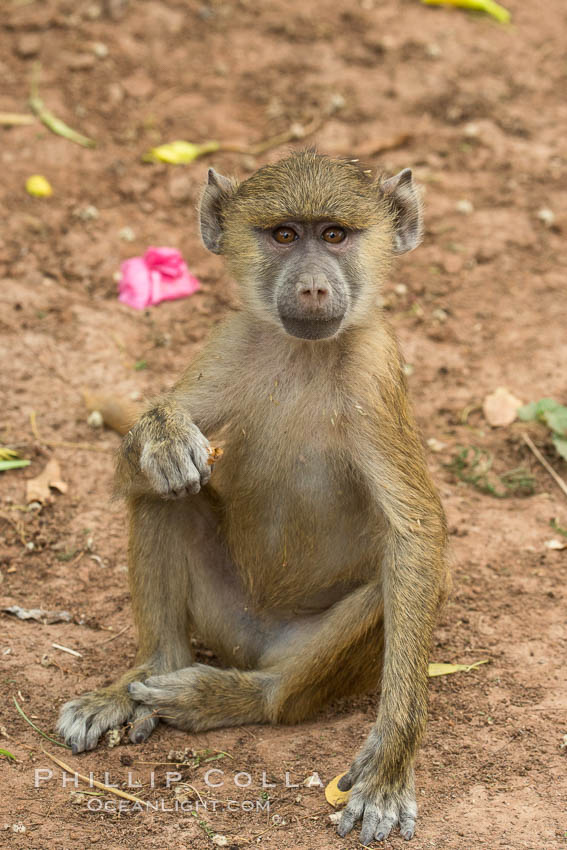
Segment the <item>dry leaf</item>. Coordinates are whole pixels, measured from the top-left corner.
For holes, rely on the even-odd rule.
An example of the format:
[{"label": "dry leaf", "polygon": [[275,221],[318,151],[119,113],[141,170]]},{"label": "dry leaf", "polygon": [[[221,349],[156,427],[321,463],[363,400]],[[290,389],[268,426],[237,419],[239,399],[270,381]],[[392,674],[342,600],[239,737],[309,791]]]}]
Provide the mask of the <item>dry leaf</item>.
[{"label": "dry leaf", "polygon": [[341,778],[346,775],[346,772],[338,775],[328,783],[325,789],[325,796],[327,801],[335,808],[347,802],[352,791],[341,791],[338,787],[338,783]]},{"label": "dry leaf", "polygon": [[483,664],[488,663],[489,659],[484,659],[469,665],[441,663],[430,663],[428,667],[428,676],[433,677],[447,675],[458,672],[468,672]]},{"label": "dry leaf", "polygon": [[432,437],[427,440],[427,445],[433,452],[438,453],[443,451],[447,448],[447,444],[433,437]]},{"label": "dry leaf", "polygon": [[494,427],[501,427],[509,425],[516,419],[518,409],[523,405],[522,401],[516,397],[506,388],[500,387],[484,398],[483,409],[484,415],[489,424]]},{"label": "dry leaf", "polygon": [[52,502],[53,498],[50,488],[57,490],[61,493],[66,493],[68,486],[61,478],[61,473],[58,461],[52,458],[47,464],[40,475],[26,482],[26,500],[28,504],[32,502],[38,502],[45,504]]},{"label": "dry leaf", "polygon": [[67,611],[47,611],[43,609],[26,609],[17,605],[13,605],[0,610],[13,615],[22,620],[32,619],[47,624],[52,624],[62,622],[72,622],[72,615]]},{"label": "dry leaf", "polygon": [[551,550],[562,550],[567,549],[567,541],[563,541],[555,538],[544,542],[545,547]]}]

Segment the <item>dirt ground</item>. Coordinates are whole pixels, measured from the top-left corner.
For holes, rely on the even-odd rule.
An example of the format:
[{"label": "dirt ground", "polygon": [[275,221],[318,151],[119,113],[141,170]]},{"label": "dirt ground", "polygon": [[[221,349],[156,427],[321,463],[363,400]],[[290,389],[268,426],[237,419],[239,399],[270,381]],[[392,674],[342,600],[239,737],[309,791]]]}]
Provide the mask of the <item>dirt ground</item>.
[{"label": "dirt ground", "polygon": [[[25,112],[32,64],[41,60],[41,94],[53,112],[100,143],[95,150],[82,149],[36,125],[1,129],[0,335],[0,444],[15,447],[33,463],[26,469],[2,473],[0,496],[0,605],[70,611],[72,621],[48,625],[0,614],[0,744],[17,758],[1,757],[0,842],[13,848],[207,848],[220,833],[232,848],[347,848],[359,846],[357,833],[338,839],[320,786],[302,783],[316,771],[324,783],[346,768],[376,715],[373,696],[333,705],[313,722],[290,728],[249,727],[191,735],[161,726],[145,745],[102,747],[79,758],[43,739],[18,715],[12,698],[50,736],[62,701],[108,682],[131,663],[135,649],[126,578],[126,533],[123,505],[109,501],[114,451],[120,438],[88,426],[80,389],[113,389],[131,398],[164,390],[201,345],[212,325],[238,302],[220,260],[206,253],[197,236],[195,206],[208,164],[239,177],[282,154],[282,147],[257,158],[220,153],[185,167],[142,164],[141,155],[152,145],[177,138],[252,143],[314,118],[340,97],[342,108],[311,139],[322,152],[362,157],[369,167],[391,173],[409,164],[425,190],[427,230],[423,247],[397,264],[383,297],[411,368],[410,387],[425,440],[435,440],[428,457],[449,517],[454,590],[436,633],[431,660],[470,663],[487,657],[491,662],[467,674],[431,679],[429,729],[416,766],[420,815],[414,850],[567,847],[567,711],[565,605],[567,552],[546,548],[552,518],[567,527],[567,501],[521,440],[522,424],[491,430],[478,407],[486,394],[503,385],[527,402],[547,395],[567,403],[566,213],[566,8],[562,0],[540,4],[506,0],[514,19],[509,27],[453,9],[428,8],[413,0],[336,3],[163,0],[112,0],[3,0],[0,45],[0,112]],[[117,302],[115,276],[121,259],[141,253],[149,244],[177,246],[204,285],[197,295],[139,313]],[[497,499],[462,481],[447,467],[462,445],[491,451],[497,472],[526,466],[536,478],[534,495]],[[42,746],[79,772],[126,787],[128,773],[143,786],[129,790],[162,808],[154,812],[119,811],[116,796],[84,796],[41,751]],[[68,490],[40,511],[25,510],[25,480],[39,474],[50,456],[58,459]],[[23,189],[29,174],[44,174],[54,186],[51,199],[31,199]],[[537,426],[529,431],[558,473],[567,478],[567,468]],[[199,795],[217,806],[188,810]],[[378,156],[372,152],[394,138],[399,146]],[[55,643],[74,649],[81,657],[53,648]],[[401,847],[396,834],[384,846]]]}]

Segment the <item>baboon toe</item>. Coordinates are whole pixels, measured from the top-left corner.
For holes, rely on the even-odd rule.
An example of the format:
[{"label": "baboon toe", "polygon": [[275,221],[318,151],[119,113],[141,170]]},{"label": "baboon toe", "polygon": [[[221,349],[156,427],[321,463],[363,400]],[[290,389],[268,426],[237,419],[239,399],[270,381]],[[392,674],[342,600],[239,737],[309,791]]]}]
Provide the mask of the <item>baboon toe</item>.
[{"label": "baboon toe", "polygon": [[139,744],[146,740],[154,730],[158,724],[159,720],[154,711],[150,707],[143,705],[137,705],[130,722],[130,727],[128,735],[129,739],[132,743]]},{"label": "baboon toe", "polygon": [[94,749],[102,736],[109,730],[132,721],[132,729],[130,733],[130,740],[135,743],[145,740],[157,725],[157,721],[146,708],[136,706],[124,691],[104,690],[86,694],[67,703],[62,707],[57,726],[57,730],[74,754]]}]

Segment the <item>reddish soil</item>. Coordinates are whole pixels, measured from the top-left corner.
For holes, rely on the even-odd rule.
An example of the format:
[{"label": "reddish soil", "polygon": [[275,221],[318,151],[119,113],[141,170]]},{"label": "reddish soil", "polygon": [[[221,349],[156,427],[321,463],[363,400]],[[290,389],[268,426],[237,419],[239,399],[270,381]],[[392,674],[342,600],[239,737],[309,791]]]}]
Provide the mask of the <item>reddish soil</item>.
[{"label": "reddish soil", "polygon": [[[430,465],[444,499],[451,531],[454,590],[436,632],[432,661],[491,662],[471,672],[431,680],[430,723],[417,768],[420,815],[414,850],[480,848],[557,848],[567,846],[567,749],[560,746],[567,731],[565,601],[567,552],[546,549],[552,517],[567,527],[567,500],[521,441],[522,424],[491,430],[477,406],[488,392],[505,385],[525,402],[549,395],[566,403],[567,321],[565,286],[567,255],[565,4],[560,0],[540,4],[506,0],[514,19],[509,28],[461,11],[425,7],[415,0],[349,3],[152,0],[128,4],[93,0],[3,0],[0,48],[0,111],[25,112],[32,62],[41,60],[41,95],[53,111],[100,143],[95,150],[82,149],[36,125],[1,129],[3,227],[0,236],[1,444],[18,448],[32,466],[1,475],[0,534],[0,604],[70,611],[73,622],[46,625],[1,614],[1,747],[15,754],[15,763],[1,757],[0,833],[3,846],[18,848],[207,848],[214,832],[227,835],[229,847],[346,848],[359,846],[357,834],[338,839],[321,788],[301,785],[316,770],[324,783],[346,768],[372,723],[376,708],[373,696],[331,706],[317,721],[291,728],[249,727],[191,735],[161,726],[143,746],[102,747],[79,758],[39,737],[16,712],[13,696],[40,728],[53,735],[58,708],[70,697],[108,682],[131,663],[135,647],[126,581],[126,533],[123,506],[109,499],[116,434],[89,429],[80,393],[83,387],[149,395],[166,388],[199,348],[211,325],[235,305],[235,293],[219,259],[207,254],[199,242],[194,209],[208,164],[239,176],[283,154],[281,147],[259,158],[219,154],[185,168],[142,164],[141,155],[153,144],[178,138],[251,143],[313,118],[338,94],[345,105],[312,139],[322,152],[363,157],[370,167],[392,172],[410,164],[426,190],[427,233],[423,247],[398,263],[383,296],[413,371],[409,380],[423,436],[446,444],[430,454]],[[41,745],[79,771],[123,785],[129,771],[145,785],[132,792],[171,808],[176,792],[164,787],[169,751],[189,749],[219,760],[180,767],[187,797],[239,801],[234,811],[96,812],[86,807],[118,802],[112,795],[82,798],[41,751]],[[114,276],[122,259],[142,252],[148,244],[177,246],[204,285],[200,294],[139,313],[117,303]],[[498,472],[528,466],[536,478],[535,495],[498,500],[459,480],[446,466],[462,445],[489,449]],[[57,458],[69,490],[39,512],[24,510],[25,480],[39,474],[50,455]],[[55,191],[50,199],[33,199],[24,192],[25,179],[36,172],[49,178]],[[567,465],[556,457],[542,428],[530,433],[564,479]],[[262,801],[262,771],[270,782],[271,811],[246,811],[241,801]],[[203,775],[211,766],[225,771],[225,785],[208,790]],[[372,150],[405,132],[412,136],[399,148],[375,157]],[[53,779],[34,788],[35,769],[54,768]],[[238,789],[233,779],[240,770],[251,774],[251,787]],[[553,224],[537,217],[541,209],[553,210]],[[79,651],[79,658],[56,649],[54,642]],[[30,426],[30,412],[36,411],[39,439]],[[468,215],[458,211],[462,200],[471,202]],[[286,788],[285,772],[300,788]],[[401,848],[399,835],[384,845]]]}]

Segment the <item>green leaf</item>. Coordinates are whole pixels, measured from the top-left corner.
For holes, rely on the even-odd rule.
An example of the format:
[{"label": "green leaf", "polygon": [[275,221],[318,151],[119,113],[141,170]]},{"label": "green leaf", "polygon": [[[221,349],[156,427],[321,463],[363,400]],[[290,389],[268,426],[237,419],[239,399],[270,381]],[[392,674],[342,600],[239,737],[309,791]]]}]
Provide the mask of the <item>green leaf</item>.
[{"label": "green leaf", "polygon": [[30,460],[21,459],[17,460],[4,460],[0,461],[0,471],[5,471],[13,469],[21,468],[29,466],[31,462]]},{"label": "green leaf", "polygon": [[536,402],[533,402],[519,408],[518,413],[519,419],[523,421],[541,420],[546,413],[562,407],[559,403],[552,399],[548,398],[544,398]]},{"label": "green leaf", "polygon": [[563,406],[558,406],[555,410],[549,411],[544,414],[543,418],[550,429],[560,436],[567,436],[567,407]]},{"label": "green leaf", "polygon": [[10,760],[16,761],[16,757],[9,751],[5,749],[0,749],[0,755],[7,757],[9,761]]},{"label": "green leaf", "polygon": [[563,459],[567,461],[567,437],[563,437],[556,434],[554,434],[552,439],[555,447],[558,453]]}]

